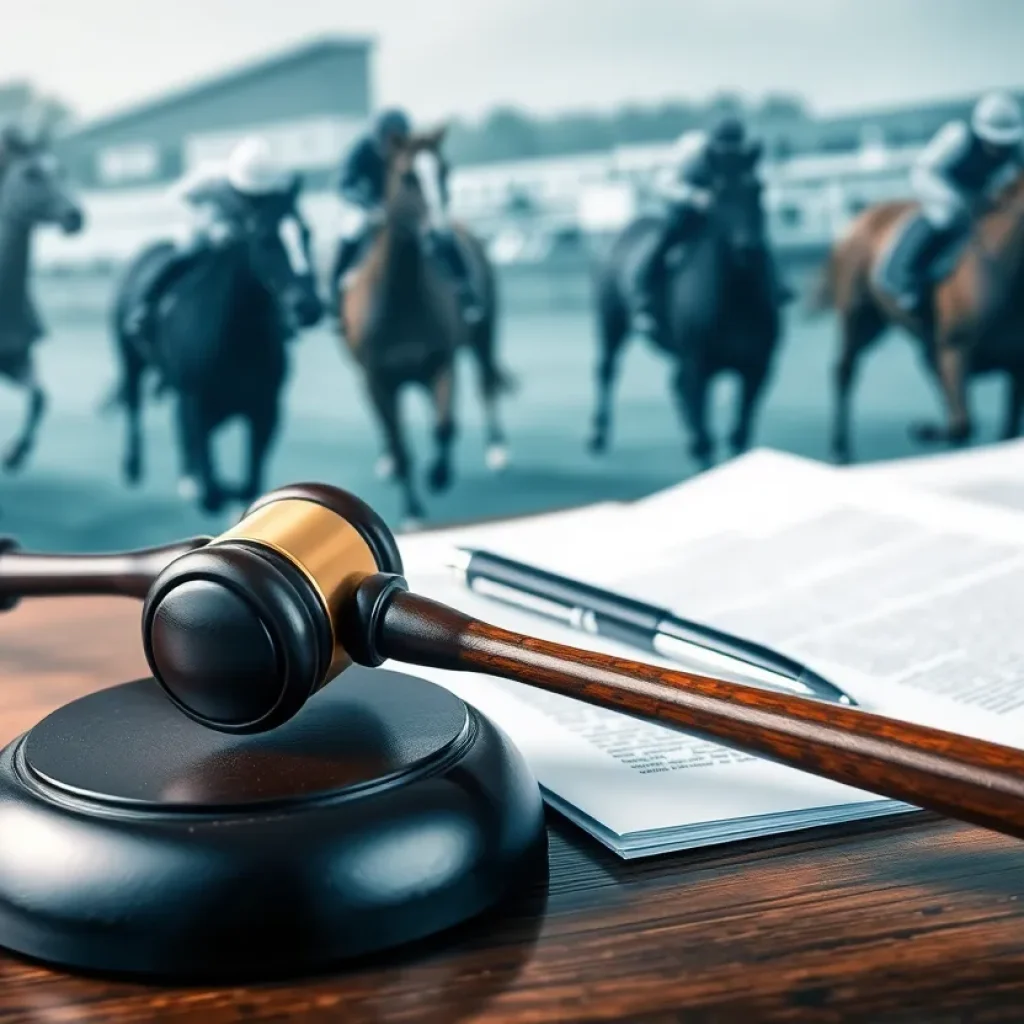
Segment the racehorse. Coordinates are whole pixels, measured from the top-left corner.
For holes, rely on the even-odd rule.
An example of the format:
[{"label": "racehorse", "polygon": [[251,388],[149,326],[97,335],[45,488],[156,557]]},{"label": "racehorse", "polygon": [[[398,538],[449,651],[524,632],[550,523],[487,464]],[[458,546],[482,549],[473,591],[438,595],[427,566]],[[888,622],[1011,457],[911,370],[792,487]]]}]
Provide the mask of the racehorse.
[{"label": "racehorse", "polygon": [[[312,327],[322,315],[310,253],[310,232],[297,207],[302,180],[297,177],[291,190],[248,202],[238,228],[224,241],[206,249],[171,276],[157,308],[149,346],[143,346],[126,330],[125,321],[143,281],[175,252],[173,243],[165,241],[146,247],[129,266],[114,298],[113,325],[121,371],[118,399],[126,411],[127,434],[123,472],[127,483],[136,484],[143,476],[141,413],[145,372],[154,367],[176,399],[176,422],[181,463],[179,493],[212,514],[231,499],[249,503],[262,493],[265,461],[279,424],[281,394],[287,373],[286,344],[298,328]],[[213,434],[233,417],[245,420],[248,430],[248,466],[244,484],[231,489],[219,480],[210,450]]]},{"label": "racehorse", "polygon": [[46,334],[30,292],[31,254],[31,237],[37,225],[56,224],[67,234],[77,234],[85,224],[84,214],[65,186],[57,160],[42,146],[27,143],[8,155],[0,176],[0,375],[28,393],[27,409],[21,430],[2,455],[4,470],[14,471],[21,467],[32,450],[46,405],[46,394],[38,377],[33,352],[34,344]]},{"label": "racehorse", "polygon": [[845,463],[851,459],[850,416],[852,392],[860,359],[891,324],[901,326],[915,337],[927,372],[938,382],[946,412],[946,424],[925,423],[912,425],[911,434],[918,443],[963,444],[974,432],[965,388],[968,377],[999,371],[1010,377],[1001,435],[1004,440],[1019,436],[1024,405],[1024,179],[1023,175],[1005,189],[978,222],[965,247],[946,253],[935,268],[931,310],[926,319],[901,312],[875,282],[876,266],[893,242],[899,229],[920,207],[911,201],[889,202],[870,207],[860,214],[830,256],[813,308],[835,308],[841,321],[841,345],[834,378],[834,409],[831,445],[835,460]]},{"label": "racehorse", "polygon": [[436,457],[426,477],[429,490],[439,492],[451,485],[451,450],[456,431],[454,405],[456,355],[461,348],[468,348],[475,360],[486,422],[487,442],[486,465],[499,472],[507,462],[506,441],[496,405],[501,394],[512,387],[512,379],[496,362],[497,293],[493,271],[481,243],[461,225],[453,225],[456,239],[468,261],[482,300],[483,318],[471,325],[462,318],[455,284],[430,243],[431,229],[448,227],[446,207],[448,167],[441,149],[445,132],[444,128],[416,136],[391,148],[388,163],[384,221],[359,264],[344,283],[339,320],[344,342],[363,373],[367,391],[383,434],[384,452],[377,466],[380,476],[394,476],[401,487],[407,526],[425,515],[414,480],[399,408],[400,393],[410,384],[428,389],[434,405]]},{"label": "racehorse", "polygon": [[[659,297],[659,326],[651,341],[675,363],[672,385],[679,413],[690,434],[690,454],[703,469],[711,465],[715,449],[707,423],[707,396],[710,382],[721,372],[736,372],[741,384],[736,420],[728,443],[735,454],[749,447],[753,419],[772,365],[781,329],[774,285],[767,259],[761,185],[751,172],[752,158],[720,177],[715,189],[715,198],[697,237],[667,271]],[[596,407],[589,447],[596,454],[608,450],[613,392],[623,347],[630,335],[630,293],[637,260],[651,243],[658,223],[654,217],[643,217],[630,224],[614,243],[596,278],[599,346]]]}]

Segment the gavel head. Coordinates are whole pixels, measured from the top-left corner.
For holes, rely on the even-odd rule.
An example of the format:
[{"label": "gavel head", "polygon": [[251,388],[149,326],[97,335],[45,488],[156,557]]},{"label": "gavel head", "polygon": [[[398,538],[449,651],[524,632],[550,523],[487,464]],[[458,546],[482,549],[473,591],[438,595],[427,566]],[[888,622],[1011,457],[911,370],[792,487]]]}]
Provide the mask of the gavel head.
[{"label": "gavel head", "polygon": [[250,507],[237,525],[205,546],[175,559],[153,582],[143,608],[143,644],[152,672],[171,700],[190,718],[219,731],[242,733],[268,730],[291,718],[312,694],[354,662],[379,664],[367,627],[375,598],[392,585],[403,586],[401,558],[393,535],[377,514],[348,492],[322,485],[298,484],[270,493]]}]

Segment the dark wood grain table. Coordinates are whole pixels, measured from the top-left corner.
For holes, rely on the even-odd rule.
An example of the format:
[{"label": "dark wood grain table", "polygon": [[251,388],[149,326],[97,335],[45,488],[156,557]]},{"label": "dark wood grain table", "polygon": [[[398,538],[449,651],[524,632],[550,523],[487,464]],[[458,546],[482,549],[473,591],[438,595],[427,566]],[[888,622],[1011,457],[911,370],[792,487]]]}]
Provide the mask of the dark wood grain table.
[{"label": "dark wood grain table", "polygon": [[[880,823],[833,829],[625,864],[562,821],[551,818],[550,878],[496,913],[414,947],[339,968],[335,973],[291,982],[237,987],[163,987],[71,975],[0,953],[0,1021],[177,1021],[223,1022],[280,1020],[461,1022],[630,1021],[780,1021],[959,1022],[1024,1021],[1024,844],[920,814]],[[60,704],[84,692],[146,674],[138,640],[139,605],[127,601],[66,599],[27,604],[0,619],[0,738],[7,742]]]}]

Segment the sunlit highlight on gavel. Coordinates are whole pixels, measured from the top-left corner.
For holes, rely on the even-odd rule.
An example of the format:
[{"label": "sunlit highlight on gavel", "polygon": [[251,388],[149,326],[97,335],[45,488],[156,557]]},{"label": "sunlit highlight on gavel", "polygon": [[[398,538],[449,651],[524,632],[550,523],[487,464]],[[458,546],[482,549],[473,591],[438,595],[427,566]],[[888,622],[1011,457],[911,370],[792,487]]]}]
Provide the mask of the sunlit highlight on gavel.
[{"label": "sunlit highlight on gavel", "polygon": [[155,678],[179,710],[205,726],[225,732],[248,733],[269,730],[293,717],[313,694],[354,663],[374,667],[388,660],[501,677],[659,723],[826,778],[1011,835],[1024,837],[1024,751],[827,703],[559,645],[495,627],[409,591],[393,534],[369,507],[345,491],[309,483],[283,488],[262,498],[226,533],[138,552],[96,556],[39,555],[20,552],[10,541],[0,552],[0,602],[11,608],[21,597],[81,594],[118,594],[144,599],[142,626],[145,653]]}]

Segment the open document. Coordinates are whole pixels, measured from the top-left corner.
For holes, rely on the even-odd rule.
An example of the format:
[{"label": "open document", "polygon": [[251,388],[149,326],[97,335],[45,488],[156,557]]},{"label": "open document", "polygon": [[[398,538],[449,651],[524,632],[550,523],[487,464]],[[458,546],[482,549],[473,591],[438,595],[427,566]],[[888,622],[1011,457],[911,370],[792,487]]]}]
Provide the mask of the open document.
[{"label": "open document", "polygon": [[[510,523],[507,541],[499,524],[486,527],[471,540],[454,530],[444,544],[472,543],[668,607],[678,614],[769,645],[803,661],[875,712],[1024,747],[1024,632],[1016,622],[1024,597],[1024,516],[1007,510],[900,486],[774,452],[758,451],[632,506],[596,506],[550,521]],[[524,751],[551,804],[621,855],[629,858],[911,809],[900,804],[577,701],[480,675],[417,670],[459,694],[497,722]],[[409,580],[414,589],[489,621],[548,639],[650,661],[658,660],[472,594],[444,571],[420,538],[410,538]]]},{"label": "open document", "polygon": [[1024,440],[1016,440],[959,451],[848,467],[845,472],[900,484],[935,490],[1009,508],[1024,511]]}]

